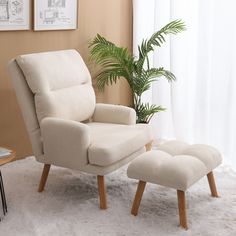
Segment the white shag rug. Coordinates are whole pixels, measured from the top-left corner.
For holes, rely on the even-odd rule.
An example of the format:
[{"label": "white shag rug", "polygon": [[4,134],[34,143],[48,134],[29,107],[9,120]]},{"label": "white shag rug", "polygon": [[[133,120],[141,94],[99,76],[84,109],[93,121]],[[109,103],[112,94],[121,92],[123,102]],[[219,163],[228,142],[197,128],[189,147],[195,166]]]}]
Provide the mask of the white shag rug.
[{"label": "white shag rug", "polygon": [[8,213],[0,223],[0,236],[72,236],[76,235],[87,236],[131,236],[135,235],[140,236],[152,235],[165,236],[169,235],[174,236],[196,235],[209,236],[232,236],[236,235],[236,174],[225,170],[215,173],[216,181],[221,198],[211,198],[206,177],[192,187],[187,191],[187,207],[189,230],[185,231],[178,226],[178,215],[176,191],[174,190],[151,184],[147,184],[140,207],[138,216],[135,217],[130,214],[130,210],[137,186],[137,181],[127,179],[125,167],[107,176],[106,180],[108,203],[109,208],[101,211],[98,207],[98,198],[96,176],[89,175],[66,169],[53,167],[50,172],[45,191],[42,194],[37,192],[38,183],[40,178],[43,165],[36,162],[32,157],[25,160],[15,162],[1,168],[4,180],[6,194],[8,206]]}]

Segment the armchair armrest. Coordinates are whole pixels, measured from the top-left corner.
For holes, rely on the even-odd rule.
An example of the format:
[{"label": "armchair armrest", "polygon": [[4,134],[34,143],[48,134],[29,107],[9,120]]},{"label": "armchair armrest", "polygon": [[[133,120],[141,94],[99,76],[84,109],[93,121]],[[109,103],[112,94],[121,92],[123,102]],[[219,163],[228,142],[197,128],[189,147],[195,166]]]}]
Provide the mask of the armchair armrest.
[{"label": "armchair armrest", "polygon": [[121,124],[130,125],[134,125],[136,122],[136,113],[134,109],[124,106],[119,105],[115,105],[98,103],[96,105],[94,114],[92,118],[94,122],[111,123]]},{"label": "armchair armrest", "polygon": [[45,161],[48,160],[48,163],[53,164],[60,166],[65,167],[76,169],[80,169],[88,163],[87,150],[90,144],[90,136],[89,127],[82,123],[70,120],[66,120],[58,118],[53,118],[44,118],[41,123],[41,129],[43,142]]}]

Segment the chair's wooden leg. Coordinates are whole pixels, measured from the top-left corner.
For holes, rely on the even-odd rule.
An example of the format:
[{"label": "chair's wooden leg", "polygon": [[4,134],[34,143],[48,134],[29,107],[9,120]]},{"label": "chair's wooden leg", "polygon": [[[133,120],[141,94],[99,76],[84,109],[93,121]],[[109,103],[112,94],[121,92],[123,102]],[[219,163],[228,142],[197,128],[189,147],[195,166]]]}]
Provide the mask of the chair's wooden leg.
[{"label": "chair's wooden leg", "polygon": [[146,182],[142,181],[139,181],[139,182],[136,193],[135,197],[131,211],[131,214],[135,216],[138,214],[138,211],[142,197],[144,190],[145,190]]},{"label": "chair's wooden leg", "polygon": [[219,197],[218,195],[216,186],[214,178],[213,172],[211,172],[207,174],[208,181],[211,192],[211,195],[214,197]]},{"label": "chair's wooden leg", "polygon": [[49,164],[45,164],[43,170],[40,182],[38,189],[38,192],[42,192],[44,189],[46,183],[50,168],[51,165]]},{"label": "chair's wooden leg", "polygon": [[180,226],[186,229],[186,230],[188,229],[187,222],[186,210],[185,199],[185,192],[180,190],[177,190],[178,202],[179,214],[179,218]]},{"label": "chair's wooden leg", "polygon": [[152,150],[152,145],[153,141],[150,142],[145,145],[146,151],[148,151]]},{"label": "chair's wooden leg", "polygon": [[104,176],[99,176],[98,174],[97,179],[98,183],[98,187],[100,202],[100,209],[107,209],[106,191],[105,186]]}]

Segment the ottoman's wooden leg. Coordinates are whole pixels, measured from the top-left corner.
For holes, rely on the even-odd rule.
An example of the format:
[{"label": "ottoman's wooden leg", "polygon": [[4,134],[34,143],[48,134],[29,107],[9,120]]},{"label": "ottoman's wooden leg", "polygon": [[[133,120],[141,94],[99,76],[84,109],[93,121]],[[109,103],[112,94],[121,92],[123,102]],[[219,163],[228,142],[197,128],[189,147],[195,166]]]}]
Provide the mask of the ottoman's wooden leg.
[{"label": "ottoman's wooden leg", "polygon": [[153,141],[149,142],[149,143],[145,145],[146,151],[150,151],[152,149],[152,145]]},{"label": "ottoman's wooden leg", "polygon": [[98,186],[99,195],[100,201],[100,209],[107,209],[107,205],[106,194],[105,185],[104,176],[97,176]]},{"label": "ottoman's wooden leg", "polygon": [[213,172],[211,172],[207,174],[208,182],[209,182],[209,186],[211,191],[211,195],[214,197],[219,197],[217,191],[215,182]]},{"label": "ottoman's wooden leg", "polygon": [[188,229],[187,222],[186,210],[185,197],[185,192],[180,190],[177,190],[178,201],[179,215],[180,226],[186,229],[186,230]]},{"label": "ottoman's wooden leg", "polygon": [[131,211],[131,214],[135,216],[138,214],[138,211],[142,197],[146,184],[147,183],[143,181],[139,181],[138,187],[136,193],[135,197]]}]

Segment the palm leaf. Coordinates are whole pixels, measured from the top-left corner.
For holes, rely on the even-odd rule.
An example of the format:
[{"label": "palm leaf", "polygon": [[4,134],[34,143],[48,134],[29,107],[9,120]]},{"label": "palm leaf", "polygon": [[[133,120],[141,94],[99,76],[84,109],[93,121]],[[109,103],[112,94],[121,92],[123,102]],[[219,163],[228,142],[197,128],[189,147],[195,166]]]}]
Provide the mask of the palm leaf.
[{"label": "palm leaf", "polygon": [[165,111],[166,109],[160,106],[152,105],[154,104],[150,105],[149,103],[141,103],[134,109],[136,109],[137,117],[137,123],[149,123],[154,114],[158,112]]},{"label": "palm leaf", "polygon": [[141,96],[143,92],[144,92],[150,89],[151,83],[155,81],[157,79],[152,77],[149,77],[149,72],[143,69],[141,73],[142,74],[136,74],[134,71],[133,80],[133,90],[136,95]]},{"label": "palm leaf", "polygon": [[[125,77],[131,87],[132,85],[132,81],[131,79],[133,71],[134,58],[130,55],[127,48],[119,47],[107,40],[98,33],[94,40],[90,42],[89,46],[91,55],[91,59],[95,61],[97,64],[102,66],[102,71],[100,71],[98,78],[97,76],[99,87],[100,89],[104,89],[103,85],[104,86],[116,81],[114,78],[118,79],[117,78],[121,76]],[[111,71],[113,68],[115,72],[111,73]],[[110,72],[105,73],[106,69]],[[100,78],[103,80],[99,83]],[[118,71],[117,75],[114,74]],[[119,68],[119,70],[116,69]]]},{"label": "palm leaf", "polygon": [[147,56],[149,52],[153,51],[155,46],[156,46],[160,47],[165,41],[165,35],[172,34],[174,35],[183,31],[186,29],[185,26],[184,22],[181,21],[183,20],[176,20],[171,22],[165,26],[160,30],[153,34],[149,40],[143,40],[141,45],[138,48],[139,53],[139,57],[136,63],[137,68],[139,68],[143,67],[146,58],[148,63],[148,58]]},{"label": "palm leaf", "polygon": [[142,93],[150,89],[152,82],[156,81],[158,77],[164,76],[169,82],[176,80],[176,78],[173,73],[169,72],[171,71],[166,70],[162,67],[158,68],[153,68],[146,70],[142,69],[141,73],[137,74],[134,71],[133,80],[133,89],[134,93],[141,97]]},{"label": "palm leaf", "polygon": [[120,79],[121,77],[125,77],[127,76],[126,72],[123,68],[118,65],[115,65],[111,66],[106,68],[108,69],[100,71],[96,78],[97,80],[97,86],[100,91],[103,91],[105,87],[105,86],[110,85],[117,82],[117,79]]},{"label": "palm leaf", "polygon": [[170,82],[175,81],[176,79],[175,75],[171,72],[167,70],[166,70],[162,67],[158,68],[152,68],[148,70],[148,77],[151,78],[157,78],[163,76]]},{"label": "palm leaf", "polygon": [[91,49],[90,54],[91,52],[91,57],[97,64],[101,64],[101,66],[103,62],[109,60],[113,60],[121,62],[125,62],[123,61],[126,60],[128,61],[133,59],[129,54],[128,49],[126,48],[118,47],[113,43],[107,40],[103,37],[100,35],[98,33],[94,40],[89,43],[89,48]]}]

